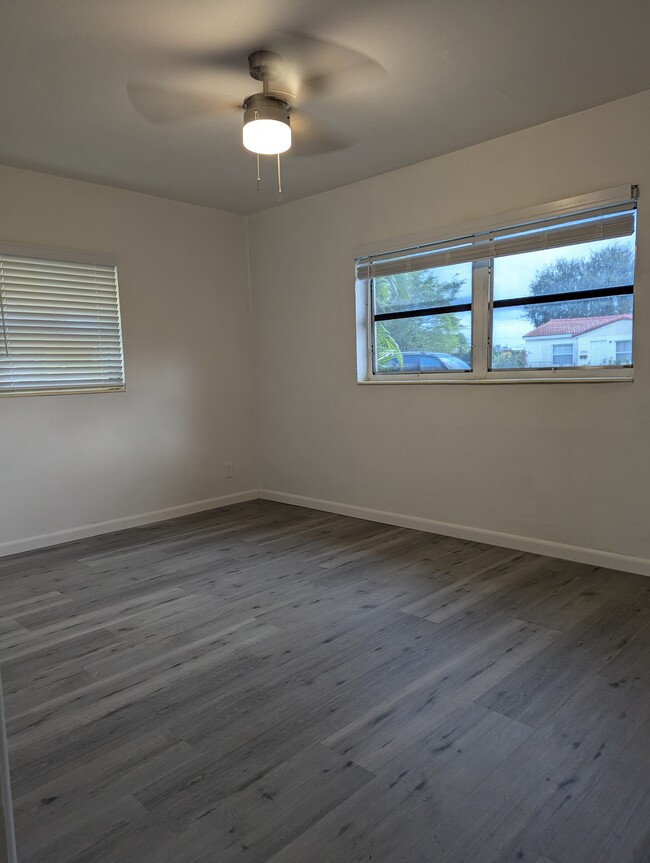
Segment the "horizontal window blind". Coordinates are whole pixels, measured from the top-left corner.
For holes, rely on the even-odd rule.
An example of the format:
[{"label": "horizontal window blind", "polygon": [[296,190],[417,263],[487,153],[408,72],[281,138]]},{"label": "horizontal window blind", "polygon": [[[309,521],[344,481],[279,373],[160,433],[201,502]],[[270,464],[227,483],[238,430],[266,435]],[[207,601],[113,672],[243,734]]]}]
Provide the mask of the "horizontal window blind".
[{"label": "horizontal window blind", "polygon": [[491,231],[457,239],[387,254],[357,259],[357,279],[366,279],[476,261],[483,259],[567,246],[599,240],[618,238],[633,235],[635,227],[635,203],[631,202],[625,204],[567,216],[558,217],[520,226]]},{"label": "horizontal window blind", "polygon": [[4,254],[0,254],[0,394],[75,392],[123,389],[124,375],[116,266]]}]

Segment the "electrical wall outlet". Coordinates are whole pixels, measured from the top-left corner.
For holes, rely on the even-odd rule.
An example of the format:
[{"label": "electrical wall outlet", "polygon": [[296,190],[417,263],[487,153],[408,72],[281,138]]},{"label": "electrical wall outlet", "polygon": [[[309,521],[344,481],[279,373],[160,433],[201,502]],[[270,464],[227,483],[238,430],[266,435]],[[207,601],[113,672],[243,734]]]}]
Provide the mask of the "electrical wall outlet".
[{"label": "electrical wall outlet", "polygon": [[223,469],[224,467],[224,477],[227,478],[232,478],[233,474],[233,467],[231,462],[224,462]]}]

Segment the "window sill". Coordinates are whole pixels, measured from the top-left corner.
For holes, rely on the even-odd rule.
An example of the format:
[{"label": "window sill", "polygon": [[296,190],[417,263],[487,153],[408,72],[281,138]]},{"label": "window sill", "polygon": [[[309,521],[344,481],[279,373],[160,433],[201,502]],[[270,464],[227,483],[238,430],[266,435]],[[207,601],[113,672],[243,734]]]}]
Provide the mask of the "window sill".
[{"label": "window sill", "polygon": [[524,374],[514,375],[491,374],[487,377],[453,376],[435,376],[431,375],[421,376],[390,376],[374,377],[370,379],[358,379],[357,383],[361,385],[496,385],[510,384],[587,383],[631,383],[634,379],[633,370],[629,369],[625,373],[611,374],[580,374],[554,373],[550,372],[546,375],[528,375]]},{"label": "window sill", "polygon": [[111,387],[87,387],[83,388],[55,390],[55,389],[4,391],[0,392],[0,399],[5,398],[19,398],[35,396],[58,396],[88,394],[119,393],[127,391],[125,384]]}]

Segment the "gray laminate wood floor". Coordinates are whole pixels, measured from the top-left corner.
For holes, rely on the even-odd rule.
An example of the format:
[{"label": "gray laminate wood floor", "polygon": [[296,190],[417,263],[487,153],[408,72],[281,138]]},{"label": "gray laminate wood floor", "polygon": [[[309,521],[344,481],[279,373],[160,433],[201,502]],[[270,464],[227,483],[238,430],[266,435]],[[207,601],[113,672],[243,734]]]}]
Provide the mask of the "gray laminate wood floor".
[{"label": "gray laminate wood floor", "polygon": [[227,863],[233,861],[285,863],[497,863],[646,863],[650,858],[650,582],[648,578],[267,502],[255,502],[0,560],[0,646],[8,714],[20,863]]}]

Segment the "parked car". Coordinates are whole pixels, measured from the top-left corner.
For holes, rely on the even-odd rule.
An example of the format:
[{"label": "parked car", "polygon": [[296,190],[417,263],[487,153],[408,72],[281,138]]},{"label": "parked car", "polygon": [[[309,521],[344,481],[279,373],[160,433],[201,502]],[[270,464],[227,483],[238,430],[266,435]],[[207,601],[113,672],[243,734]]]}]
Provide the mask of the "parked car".
[{"label": "parked car", "polygon": [[386,360],[380,361],[378,371],[383,372],[418,373],[470,371],[471,367],[465,362],[459,358],[447,353],[441,352],[409,351],[403,351],[401,365],[398,357],[392,357]]}]

